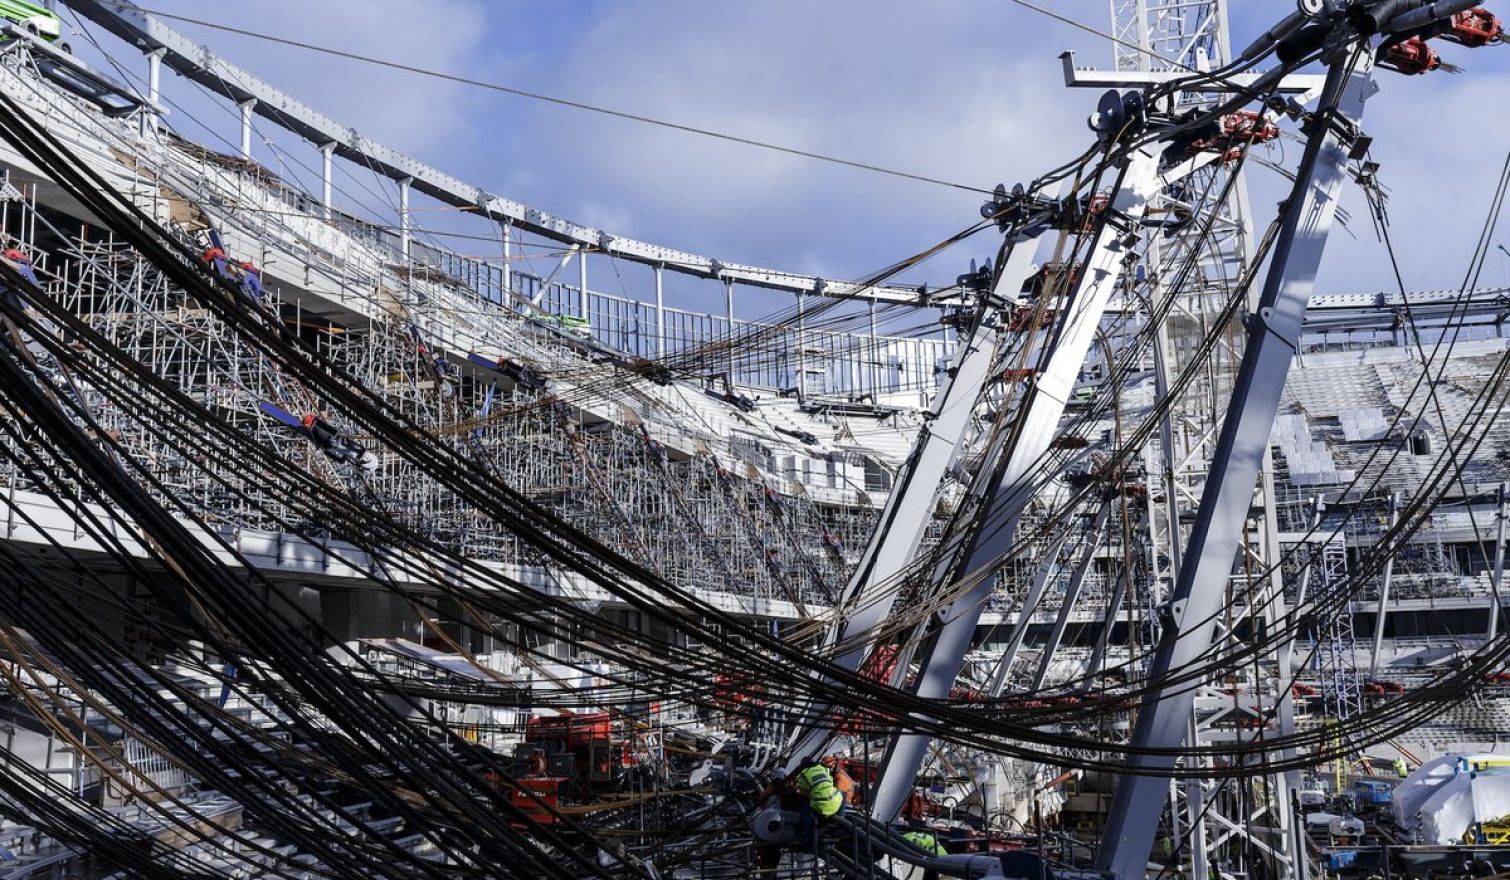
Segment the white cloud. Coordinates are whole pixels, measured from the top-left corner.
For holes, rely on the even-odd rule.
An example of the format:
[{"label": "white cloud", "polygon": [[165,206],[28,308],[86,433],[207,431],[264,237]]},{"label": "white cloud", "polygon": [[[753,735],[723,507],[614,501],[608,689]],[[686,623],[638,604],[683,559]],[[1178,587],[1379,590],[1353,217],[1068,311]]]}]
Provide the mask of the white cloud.
[{"label": "white cloud", "polygon": [[[1510,83],[1510,75],[1484,70],[1459,76],[1404,77],[1388,73],[1380,74],[1381,93],[1371,101],[1364,128],[1377,138],[1371,156],[1382,164],[1380,179],[1389,189],[1388,208],[1391,219],[1391,234],[1408,289],[1453,289],[1463,284],[1469,259],[1487,216],[1496,183],[1510,145],[1510,127],[1501,114],[1485,110],[1499,106]],[[1361,201],[1354,193],[1349,203],[1360,222],[1354,225],[1359,241],[1340,239],[1328,254],[1329,263],[1321,281],[1328,290],[1397,290],[1384,246],[1377,242]],[[1492,286],[1507,283],[1499,260],[1491,257],[1480,283]],[[1510,241],[1510,227],[1502,221],[1496,240]],[[1464,60],[1465,64],[1487,59],[1481,52]]]},{"label": "white cloud", "polygon": [[[913,3],[881,2],[727,4],[623,2],[605,8],[563,58],[557,90],[603,105],[806,150],[990,188],[996,182],[1029,179],[1049,165],[1067,139],[1084,139],[1083,108],[1093,95],[1064,93],[1053,56],[1014,57],[1008,41],[992,36],[1015,24],[1023,36],[1021,16],[982,4],[939,4],[919,13]],[[973,223],[982,196],[751,148],[547,108],[531,108],[526,118],[535,138],[554,147],[521,153],[532,174],[556,187],[591,190],[596,200],[630,206],[637,225],[623,232],[733,259],[857,276]],[[530,197],[550,199],[544,188]]]},{"label": "white cloud", "polygon": [[[177,21],[167,20],[227,59],[372,138],[399,148],[435,157],[435,161],[461,161],[462,153],[453,149],[458,144],[471,144],[482,96],[467,86],[335,58]],[[208,6],[192,0],[158,0],[149,7],[170,13],[424,67],[441,67],[466,74],[484,56],[488,4],[475,0],[428,0],[418,6],[405,0],[320,0],[311,3],[280,0]],[[234,132],[234,118],[224,117],[224,123]],[[191,93],[194,87],[179,83],[178,90]]]},{"label": "white cloud", "polygon": [[[217,21],[804,149],[986,187],[1029,179],[1090,143],[1082,122],[1096,95],[1063,89],[1055,56],[1061,48],[1080,48],[1082,63],[1108,63],[1110,52],[1094,39],[1000,1],[958,0],[921,6],[901,0],[722,2],[659,0],[541,4],[532,0],[337,0],[263,0],[215,7]],[[718,258],[854,277],[930,244],[975,220],[980,196],[603,117],[185,26],[224,55],[356,129],[489,189],[573,219]],[[1449,49],[1468,74],[1409,78],[1380,74],[1385,91],[1371,102],[1367,124],[1392,192],[1397,242],[1411,287],[1456,285],[1487,205],[1490,181],[1510,140],[1501,114],[1492,111],[1509,78],[1503,53]],[[1320,280],[1320,290],[1375,289],[1393,284],[1359,199],[1350,195],[1358,241],[1335,237]],[[995,250],[986,237],[928,270],[925,277],[948,280],[970,259]],[[1257,186],[1255,202],[1260,227],[1273,215],[1274,187]],[[198,111],[225,137],[234,138],[234,119],[223,109]],[[201,2],[160,0],[155,5],[196,18],[210,16]],[[1104,3],[1080,0],[1070,6],[1094,26],[1106,15]],[[1235,44],[1244,45],[1256,11],[1237,9]],[[293,156],[313,167],[318,161],[307,145],[293,145]],[[1285,159],[1292,165],[1299,148],[1290,143]]]}]

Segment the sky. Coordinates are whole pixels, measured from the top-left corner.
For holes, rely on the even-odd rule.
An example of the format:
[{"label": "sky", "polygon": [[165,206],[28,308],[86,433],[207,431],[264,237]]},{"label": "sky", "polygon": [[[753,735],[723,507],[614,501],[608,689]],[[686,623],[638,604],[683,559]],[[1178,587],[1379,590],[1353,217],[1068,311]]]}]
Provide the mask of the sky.
[{"label": "sky", "polygon": [[[1096,92],[1064,88],[1057,55],[1074,48],[1082,64],[1112,66],[1107,42],[1003,0],[423,0],[254,0],[210,5],[199,0],[148,0],[152,8],[691,125],[986,188],[1027,181],[1086,148]],[[731,144],[343,60],[178,23],[218,53],[371,137],[496,193],[613,233],[739,262],[845,278],[859,277],[941,240],[977,220],[981,195]],[[1384,72],[1365,121],[1390,199],[1397,248],[1407,288],[1433,290],[1460,286],[1510,142],[1502,98],[1510,84],[1510,48],[1446,48],[1443,54],[1466,70],[1411,78]],[[1348,193],[1352,227],[1332,237],[1318,292],[1395,290],[1395,281],[1356,191]],[[167,73],[165,91],[182,104],[170,121],[186,131],[209,127],[226,150],[237,137],[234,113]],[[318,153],[260,126],[283,153],[258,145],[255,158],[317,190]],[[1281,0],[1242,0],[1233,11],[1233,42],[1241,47],[1294,7]],[[982,236],[924,270],[923,277],[946,284],[1000,242]],[[340,181],[348,203],[393,204],[392,191],[359,168]],[[1110,23],[1107,0],[1040,0],[1043,4],[1104,31]],[[1270,171],[1251,181],[1258,223],[1268,223],[1283,188]],[[140,76],[146,62],[96,28],[94,35],[133,76]],[[1484,285],[1510,282],[1510,263],[1498,251],[1485,268]],[[1293,167],[1300,145],[1291,141],[1271,156]],[[647,279],[632,275],[621,282],[638,293]],[[436,213],[421,218],[438,226],[453,221]],[[75,39],[86,58],[93,52],[83,34]]]}]

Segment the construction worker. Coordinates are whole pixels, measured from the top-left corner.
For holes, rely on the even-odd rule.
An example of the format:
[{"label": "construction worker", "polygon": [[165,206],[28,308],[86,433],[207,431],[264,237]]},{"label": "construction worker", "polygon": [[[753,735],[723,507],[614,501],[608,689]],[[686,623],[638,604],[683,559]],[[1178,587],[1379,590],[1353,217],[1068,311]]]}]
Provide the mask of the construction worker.
[{"label": "construction worker", "polygon": [[857,788],[855,780],[847,772],[838,757],[834,755],[824,756],[821,763],[833,774],[835,785],[844,797],[845,805],[857,803],[855,796]]},{"label": "construction worker", "polygon": [[223,248],[216,244],[212,244],[204,250],[202,258],[203,262],[221,277],[230,281],[231,277],[227,265],[227,255]]},{"label": "construction worker", "polygon": [[[937,834],[930,830],[913,829],[903,833],[902,838],[918,849],[933,856],[942,856],[947,855],[948,851],[937,838]],[[939,880],[939,875],[936,870],[928,869],[923,873],[923,880]]]},{"label": "construction worker", "polygon": [[437,390],[445,397],[451,397],[454,391],[450,384],[455,378],[451,365],[444,351],[438,347],[433,348],[427,345],[419,328],[411,323],[409,330],[419,356],[433,376]]},{"label": "construction worker", "polygon": [[311,440],[333,460],[340,462],[357,465],[369,473],[376,471],[379,465],[377,457],[370,451],[357,444],[353,439],[339,432],[327,422],[312,413],[301,418],[301,423]]},{"label": "construction worker", "polygon": [[[443,397],[450,397],[455,393],[452,384],[456,379],[452,366],[444,351],[437,349],[429,351],[430,366],[435,377],[438,390]],[[421,350],[422,355],[426,354],[426,349],[422,345]]]},{"label": "construction worker", "polygon": [[239,265],[241,272],[240,287],[252,299],[257,302],[262,302],[264,291],[262,285],[260,270],[249,260],[242,260]]},{"label": "construction worker", "polygon": [[816,756],[808,756],[799,766],[795,778],[795,789],[805,798],[799,828],[799,840],[815,849],[819,822],[828,822],[842,813],[845,805],[845,796],[836,785],[832,772],[820,762]]},{"label": "construction worker", "polygon": [[[797,792],[792,779],[785,768],[777,767],[770,772],[770,783],[759,795],[756,802],[762,810],[773,803],[783,811],[800,812],[805,808],[805,802],[802,796]],[[783,846],[778,844],[761,844],[756,847],[758,874],[760,878],[775,878],[779,869]]]},{"label": "construction worker", "polygon": [[[40,288],[40,283],[35,273],[29,256],[18,248],[12,247],[4,250],[0,255],[12,264],[14,269],[22,278],[33,286]],[[28,293],[22,286],[9,284],[0,278],[0,300],[12,309],[21,312],[30,312]],[[41,341],[28,333],[23,343],[34,359],[42,361],[53,357]],[[50,332],[57,328],[46,318],[38,318],[37,321],[43,329]]]},{"label": "construction worker", "polygon": [[547,383],[545,377],[532,367],[526,364],[501,356],[496,363],[496,367],[499,372],[513,380],[516,384],[531,390],[537,390],[545,387]]},{"label": "construction worker", "polygon": [[1396,774],[1399,778],[1406,778],[1409,774],[1409,768],[1404,758],[1397,756],[1393,761],[1393,767]]},{"label": "construction worker", "polygon": [[[31,266],[30,258],[20,249],[12,247],[3,251],[3,258],[13,263],[17,273],[34,285],[40,285]],[[24,310],[28,307],[23,293],[0,280],[0,294],[8,305],[17,310]]]}]

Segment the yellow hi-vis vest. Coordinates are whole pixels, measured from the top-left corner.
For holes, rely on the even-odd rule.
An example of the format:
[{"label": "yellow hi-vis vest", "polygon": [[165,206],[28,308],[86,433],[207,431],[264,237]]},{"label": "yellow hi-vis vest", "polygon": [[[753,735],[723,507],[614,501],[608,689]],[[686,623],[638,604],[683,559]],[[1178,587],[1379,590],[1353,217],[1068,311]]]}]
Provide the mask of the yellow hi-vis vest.
[{"label": "yellow hi-vis vest", "polygon": [[938,840],[936,834],[918,831],[912,831],[901,834],[903,838],[913,845],[922,850],[936,856],[948,855],[948,851]]},{"label": "yellow hi-vis vest", "polygon": [[830,817],[838,813],[844,804],[844,796],[836,786],[831,772],[823,765],[814,765],[803,770],[796,776],[796,788],[799,793],[807,797],[810,807],[817,816]]}]

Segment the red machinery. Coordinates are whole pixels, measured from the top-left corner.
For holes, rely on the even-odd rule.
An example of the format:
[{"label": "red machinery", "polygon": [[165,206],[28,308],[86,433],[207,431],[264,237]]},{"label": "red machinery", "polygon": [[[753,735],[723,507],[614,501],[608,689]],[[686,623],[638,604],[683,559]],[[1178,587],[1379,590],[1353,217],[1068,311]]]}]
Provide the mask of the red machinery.
[{"label": "red machinery", "polygon": [[867,680],[884,684],[889,682],[894,674],[898,663],[899,648],[895,645],[879,645],[867,659],[859,673]]},{"label": "red machinery", "polygon": [[532,716],[526,724],[525,745],[529,752],[531,774],[538,772],[538,753],[545,757],[547,775],[533,778],[575,780],[584,789],[613,781],[615,774],[615,751],[611,719],[607,712],[575,714],[565,712],[556,716]]},{"label": "red machinery", "polygon": [[[1032,324],[1035,309],[1031,306],[1021,306],[1013,314],[1008,323],[1008,330],[1014,332],[1020,332],[1029,328]],[[1057,310],[1049,309],[1043,312],[1040,326],[1045,326],[1051,323],[1057,314]]]},{"label": "red machinery", "polygon": [[1077,282],[1079,275],[1079,266],[1074,266],[1067,269],[1062,263],[1050,262],[1044,264],[1035,274],[1029,277],[1021,292],[1026,296],[1034,296],[1045,293],[1055,296],[1067,295]]},{"label": "red machinery", "polygon": [[1504,39],[1504,29],[1499,18],[1484,8],[1480,7],[1460,12],[1453,16],[1447,30],[1440,35],[1442,39],[1471,48],[1479,48]]},{"label": "red machinery", "polygon": [[611,721],[607,713],[576,714],[565,712],[556,716],[532,716],[526,724],[526,742],[542,742],[565,741],[568,750],[598,739],[609,739],[611,735]]},{"label": "red machinery", "polygon": [[860,759],[829,756],[823,759],[823,763],[833,772],[837,783],[844,792],[848,806],[853,809],[865,806],[865,793],[873,788],[879,781],[879,768]]},{"label": "red machinery", "polygon": [[1266,118],[1258,111],[1237,111],[1223,117],[1221,121],[1223,136],[1234,142],[1266,143],[1278,139],[1280,135],[1280,129],[1276,123]]},{"label": "red machinery", "polygon": [[552,825],[558,821],[557,815],[552,811],[559,807],[561,792],[570,780],[563,777],[532,777],[517,780],[517,788],[510,791],[509,798],[511,804],[520,810],[533,822],[544,825]]},{"label": "red machinery", "polygon": [[1442,68],[1442,59],[1424,38],[1414,37],[1389,47],[1379,62],[1380,66],[1408,75],[1421,75]]},{"label": "red machinery", "polygon": [[751,676],[737,673],[715,675],[713,697],[716,704],[726,712],[739,712],[745,703],[759,704],[763,703],[764,687]]},{"label": "red machinery", "polygon": [[1234,161],[1241,156],[1242,150],[1248,145],[1265,143],[1278,139],[1281,133],[1277,124],[1264,116],[1260,111],[1235,111],[1220,118],[1214,133],[1191,142],[1186,150],[1186,156],[1192,157],[1203,152],[1219,152],[1223,154],[1222,162]]},{"label": "red machinery", "polygon": [[1111,195],[1103,193],[1091,195],[1086,201],[1085,208],[1086,212],[1084,222],[1081,229],[1082,232],[1088,232],[1093,228],[1096,217],[1105,212],[1111,206]]},{"label": "red machinery", "polygon": [[1364,695],[1373,697],[1400,696],[1405,693],[1405,687],[1397,682],[1382,680],[1369,680],[1363,684]]},{"label": "red machinery", "polygon": [[[859,670],[859,674],[867,680],[883,684],[889,683],[897,668],[899,649],[897,645],[880,645],[869,655]],[[858,735],[863,733],[867,724],[884,725],[888,719],[877,712],[862,709],[853,719],[840,726],[840,732],[849,735]]]},{"label": "red machinery", "polygon": [[[1470,48],[1479,48],[1505,39],[1504,28],[1499,18],[1484,8],[1480,7],[1455,13],[1435,36],[1447,41]],[[1423,36],[1415,36],[1387,47],[1379,61],[1379,66],[1408,75],[1420,75],[1441,69],[1455,71],[1455,67],[1445,63]]]}]

